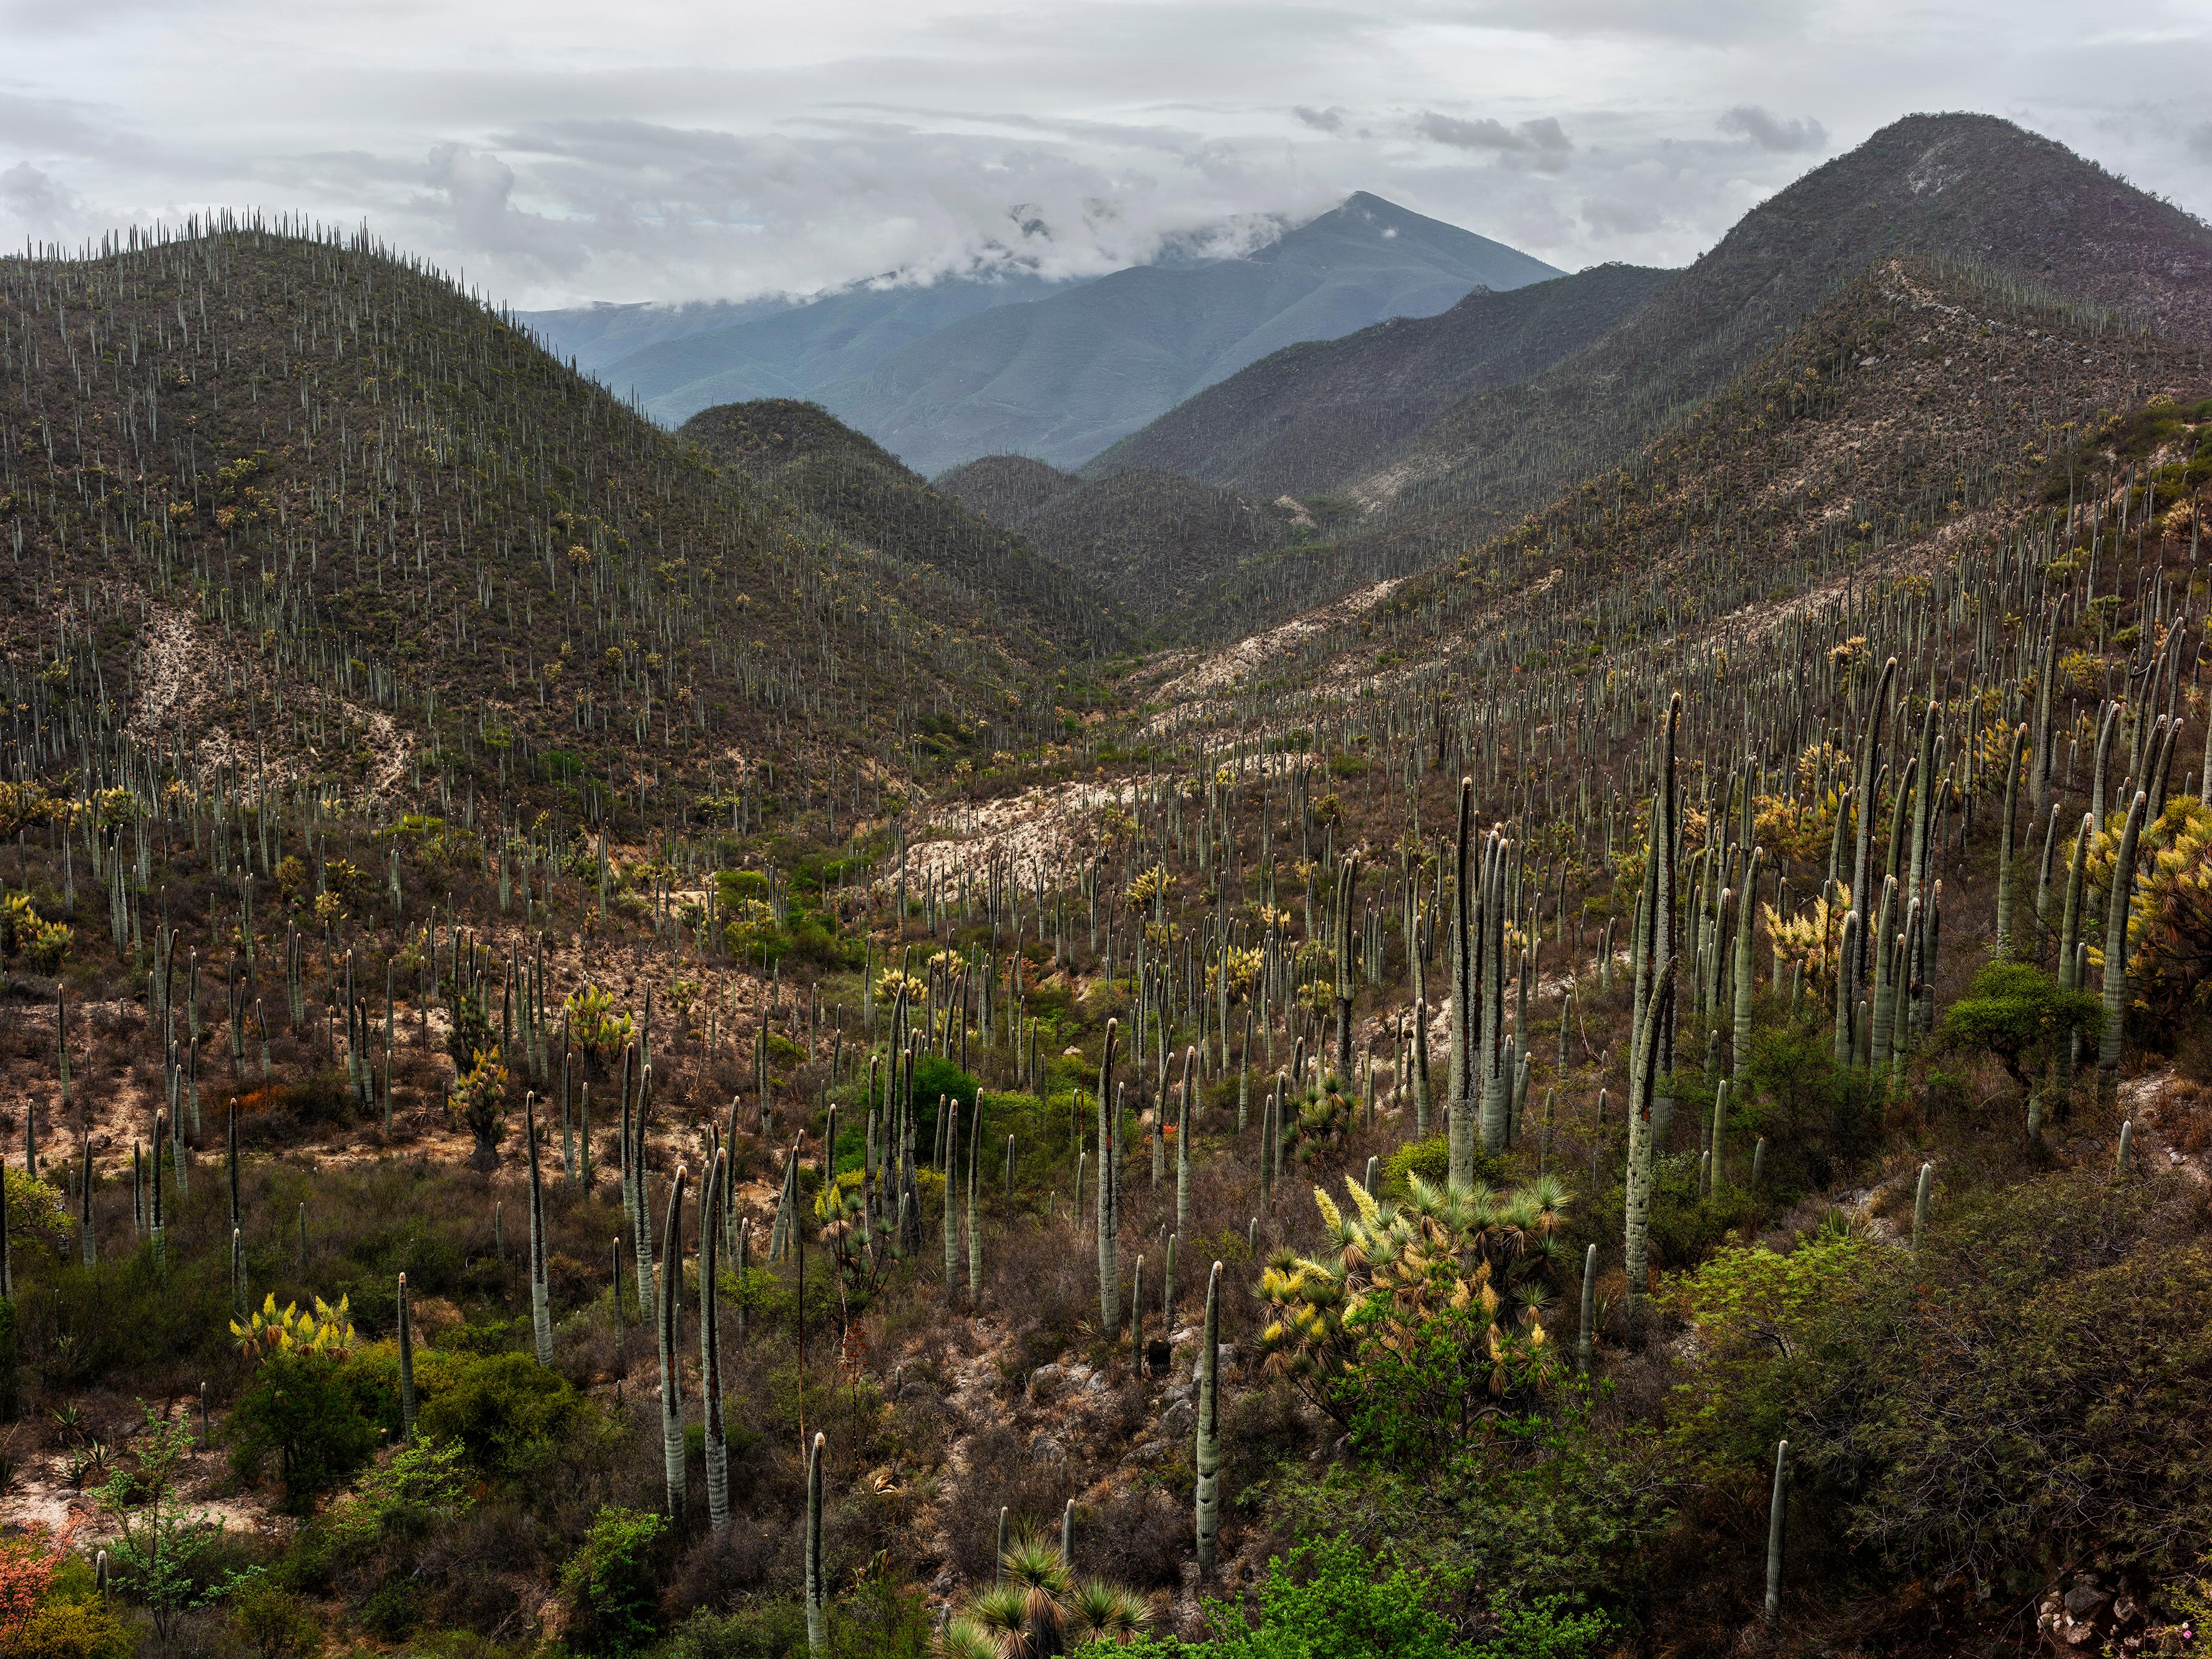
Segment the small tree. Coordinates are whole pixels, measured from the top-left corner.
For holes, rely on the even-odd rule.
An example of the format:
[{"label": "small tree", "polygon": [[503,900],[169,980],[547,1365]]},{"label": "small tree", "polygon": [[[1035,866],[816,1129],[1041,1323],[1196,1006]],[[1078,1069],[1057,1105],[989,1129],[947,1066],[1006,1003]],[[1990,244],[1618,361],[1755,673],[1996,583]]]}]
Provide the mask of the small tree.
[{"label": "small tree", "polygon": [[477,1168],[490,1169],[496,1161],[496,1149],[505,1133],[505,1114],[509,1074],[501,1063],[498,1049],[476,1050],[471,1068],[454,1081],[449,1102],[454,1115],[470,1131],[476,1144],[471,1160]]},{"label": "small tree", "polygon": [[297,1515],[309,1511],[319,1495],[349,1478],[374,1452],[378,1438],[359,1387],[340,1359],[315,1353],[283,1353],[264,1362],[232,1415],[233,1465],[243,1477],[252,1478],[273,1452],[284,1487],[284,1509]]},{"label": "small tree", "polygon": [[222,1573],[204,1583],[199,1570],[224,1531],[222,1522],[186,1505],[179,1492],[193,1450],[193,1435],[186,1419],[166,1420],[155,1408],[145,1407],[143,1437],[134,1449],[136,1468],[113,1476],[100,1492],[100,1510],[115,1531],[108,1547],[114,1579],[147,1607],[162,1644],[171,1642],[179,1616],[189,1610],[214,1604],[259,1571]]},{"label": "small tree", "polygon": [[1978,973],[1966,996],[1951,1006],[1943,1020],[1942,1039],[1947,1046],[1971,1052],[1987,1052],[1996,1058],[2027,1099],[2033,1092],[2031,1067],[2039,1071],[2076,1028],[2094,1029],[2103,1015],[2100,998],[2085,991],[2062,990],[2053,977],[2026,963],[2002,961],[1990,963]]},{"label": "small tree", "polygon": [[570,1641],[583,1652],[623,1655],[642,1647],[653,1635],[652,1615],[656,1601],[653,1557],[667,1524],[665,1517],[648,1512],[610,1507],[600,1510],[576,1553],[561,1571],[561,1589],[571,1609]]}]

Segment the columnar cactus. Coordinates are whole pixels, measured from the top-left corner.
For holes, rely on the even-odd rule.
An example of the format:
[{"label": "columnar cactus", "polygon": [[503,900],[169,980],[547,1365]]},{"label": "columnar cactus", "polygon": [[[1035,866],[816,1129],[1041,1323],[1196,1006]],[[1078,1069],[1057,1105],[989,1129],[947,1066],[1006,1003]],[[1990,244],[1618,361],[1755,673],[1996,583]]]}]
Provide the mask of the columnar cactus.
[{"label": "columnar cactus", "polygon": [[1734,1016],[1731,1045],[1732,1074],[1739,1084],[1744,1080],[1749,1063],[1753,1030],[1753,989],[1755,973],[1754,928],[1764,849],[1754,847],[1749,852],[1743,891],[1737,910],[1733,975]]},{"label": "columnar cactus", "polygon": [[1911,1244],[1911,1253],[1917,1256],[1929,1210],[1932,1178],[1933,1162],[1923,1161],[1917,1179]]},{"label": "columnar cactus", "polygon": [[2009,960],[2013,952],[2014,882],[2015,800],[2023,757],[2028,740],[2028,728],[2024,722],[2017,726],[2007,747],[1998,858],[1994,952],[1999,960]]},{"label": "columnar cactus", "polygon": [[717,1534],[726,1530],[729,1522],[726,1441],[720,1371],[719,1287],[720,1270],[719,1249],[728,1177],[726,1152],[717,1153],[710,1168],[702,1204],[697,1256],[701,1304],[701,1377],[704,1423],[704,1459],[711,1529]]},{"label": "columnar cactus", "polygon": [[1449,1182],[1455,1186],[1472,1186],[1474,1169],[1474,1111],[1475,962],[1472,948],[1475,935],[1470,859],[1474,789],[1472,778],[1462,778],[1454,872],[1454,918],[1447,932],[1452,972],[1448,1086],[1446,1108]]},{"label": "columnar cactus", "polygon": [[2102,993],[2104,1016],[2098,1057],[2100,1095],[2109,1096],[2115,1091],[2124,1037],[2128,968],[2128,929],[2136,867],[2138,844],[2147,802],[2146,792],[2138,789],[2131,801],[2115,859],[2109,895],[2104,953]]},{"label": "columnar cactus", "polygon": [[526,1091],[526,1131],[528,1179],[529,1262],[533,1337],[538,1361],[542,1365],[550,1365],[553,1354],[542,1172],[533,1093]]},{"label": "columnar cactus", "polygon": [[[677,1352],[678,1329],[678,1288],[682,1276],[680,1235],[683,1196],[688,1177],[687,1166],[678,1165],[667,1202],[662,1237],[663,1269],[659,1278],[657,1331],[661,1385],[661,1413],[667,1511],[672,1518],[681,1521],[686,1492],[685,1448],[682,1416],[680,1369]],[[641,1293],[647,1281],[641,1278]]]},{"label": "columnar cactus", "polygon": [[1192,1075],[1196,1052],[1194,1048],[1187,1049],[1183,1071],[1176,1135],[1176,1227],[1178,1233],[1188,1230],[1191,1220],[1191,1150],[1193,1103],[1196,1087]]},{"label": "columnar cactus", "polygon": [[1653,1105],[1662,1024],[1670,1017],[1675,964],[1671,955],[1662,960],[1652,983],[1644,1028],[1636,1090],[1630,1105],[1630,1139],[1626,1188],[1625,1241],[1628,1305],[1632,1316],[1640,1317],[1647,1297],[1649,1213],[1656,1135]]},{"label": "columnar cactus", "polygon": [[1577,1372],[1587,1375],[1593,1354],[1598,1246],[1592,1244],[1587,1246],[1581,1287],[1580,1318],[1577,1352]]},{"label": "columnar cactus", "polygon": [[89,1126],[82,1130],[79,1166],[80,1171],[80,1250],[82,1265],[88,1268],[96,1266],[99,1258],[93,1196],[94,1175]]},{"label": "columnar cactus", "polygon": [[1199,1365],[1195,1460],[1196,1476],[1194,1512],[1197,1571],[1201,1580],[1211,1577],[1214,1567],[1219,1516],[1219,1381],[1218,1296],[1222,1264],[1216,1261],[1210,1271]]},{"label": "columnar cactus", "polygon": [[403,1271],[398,1275],[396,1298],[398,1355],[399,1392],[403,1439],[413,1438],[416,1401],[414,1372],[414,1347],[411,1314],[406,1275]]},{"label": "columnar cactus", "polygon": [[1103,1041],[1097,1096],[1097,1216],[1101,1330],[1117,1333],[1121,1326],[1117,1247],[1118,1215],[1116,1207],[1118,1115],[1112,1093],[1115,1050],[1119,1022],[1109,1018]]},{"label": "columnar cactus", "polygon": [[826,1577],[823,1559],[823,1535],[824,1435],[818,1432],[813,1437],[808,1455],[806,1511],[804,1557],[804,1591],[810,1656],[818,1659],[828,1653],[826,1620]]},{"label": "columnar cactus", "polygon": [[1786,1494],[1788,1439],[1778,1442],[1770,1501],[1770,1523],[1767,1550],[1764,1620],[1770,1631],[1778,1621],[1786,1519]]},{"label": "columnar cactus", "polygon": [[1340,1077],[1349,1080],[1352,1064],[1352,1005],[1356,990],[1353,968],[1352,929],[1358,861],[1356,854],[1346,853],[1340,861],[1331,913],[1332,945],[1334,959],[1334,996],[1335,1010],[1335,1063]]},{"label": "columnar cactus", "polygon": [[[945,1177],[942,1214],[943,1232],[943,1299],[948,1306],[957,1301],[959,1285],[958,1260],[959,1229],[958,1220],[960,1183],[958,1164],[957,1105],[941,1093],[939,1104],[939,1116],[945,1127],[939,1138],[942,1151],[940,1166]],[[792,1164],[795,1173],[797,1161],[795,1155]],[[798,1213],[793,1210],[794,1226]]]}]

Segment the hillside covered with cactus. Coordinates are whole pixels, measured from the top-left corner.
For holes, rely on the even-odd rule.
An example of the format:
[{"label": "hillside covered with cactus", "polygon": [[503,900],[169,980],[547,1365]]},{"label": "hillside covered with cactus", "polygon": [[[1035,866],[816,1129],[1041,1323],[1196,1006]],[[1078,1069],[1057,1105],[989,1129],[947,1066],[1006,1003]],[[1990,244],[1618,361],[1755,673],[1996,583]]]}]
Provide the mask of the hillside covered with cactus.
[{"label": "hillside covered with cactus", "polygon": [[[1387,575],[1303,502],[1259,545],[1145,543],[1144,561],[1054,578],[1109,486],[993,459],[931,487],[809,404],[732,404],[660,433],[436,275],[371,245],[234,221],[72,257],[0,262],[0,509],[10,708],[0,753],[0,1655],[380,1656],[460,1659],[1601,1659],[1610,1655],[2189,1653],[2212,1606],[2212,728],[2205,657],[2212,401],[2198,273],[2164,264],[2171,303],[1894,248],[1778,288],[1789,324],[1680,370],[1682,407]],[[1139,655],[1127,620],[1179,608],[1230,643]]]}]

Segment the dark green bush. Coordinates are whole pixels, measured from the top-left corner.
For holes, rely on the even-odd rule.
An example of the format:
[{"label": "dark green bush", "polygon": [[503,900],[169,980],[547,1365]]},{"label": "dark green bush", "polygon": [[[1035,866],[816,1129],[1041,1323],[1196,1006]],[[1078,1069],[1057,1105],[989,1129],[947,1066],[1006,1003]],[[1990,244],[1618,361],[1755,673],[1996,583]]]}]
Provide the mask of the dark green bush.
[{"label": "dark green bush", "polygon": [[570,1609],[569,1641],[577,1650],[589,1654],[628,1654],[640,1649],[653,1634],[652,1614],[657,1595],[656,1550],[668,1523],[660,1515],[607,1507],[598,1513],[578,1550],[561,1569],[561,1591]]},{"label": "dark green bush", "polygon": [[374,1452],[380,1437],[374,1420],[384,1404],[374,1375],[325,1355],[279,1353],[264,1361],[234,1408],[228,1425],[234,1468],[243,1478],[255,1479],[273,1453],[284,1488],[283,1510],[293,1514],[307,1514],[320,1494],[349,1480]]},{"label": "dark green bush", "polygon": [[417,1431],[425,1437],[459,1442],[471,1466],[487,1479],[507,1480],[523,1479],[550,1464],[566,1438],[598,1423],[598,1410],[561,1376],[538,1365],[532,1356],[514,1352],[477,1356],[428,1349],[416,1353]]}]

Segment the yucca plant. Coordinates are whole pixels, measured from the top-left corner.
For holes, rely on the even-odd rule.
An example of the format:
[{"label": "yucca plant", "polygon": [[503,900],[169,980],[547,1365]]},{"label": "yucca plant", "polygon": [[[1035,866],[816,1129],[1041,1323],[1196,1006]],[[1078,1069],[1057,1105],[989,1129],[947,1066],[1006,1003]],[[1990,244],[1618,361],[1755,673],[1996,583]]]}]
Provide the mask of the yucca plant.
[{"label": "yucca plant", "polygon": [[1065,1554],[1062,1541],[1042,1534],[1023,1533],[1000,1554],[999,1583],[971,1597],[949,1620],[938,1644],[944,1659],[1053,1659],[1093,1641],[1126,1644],[1150,1626],[1151,1607],[1135,1592],[1099,1579],[1078,1579]]}]

